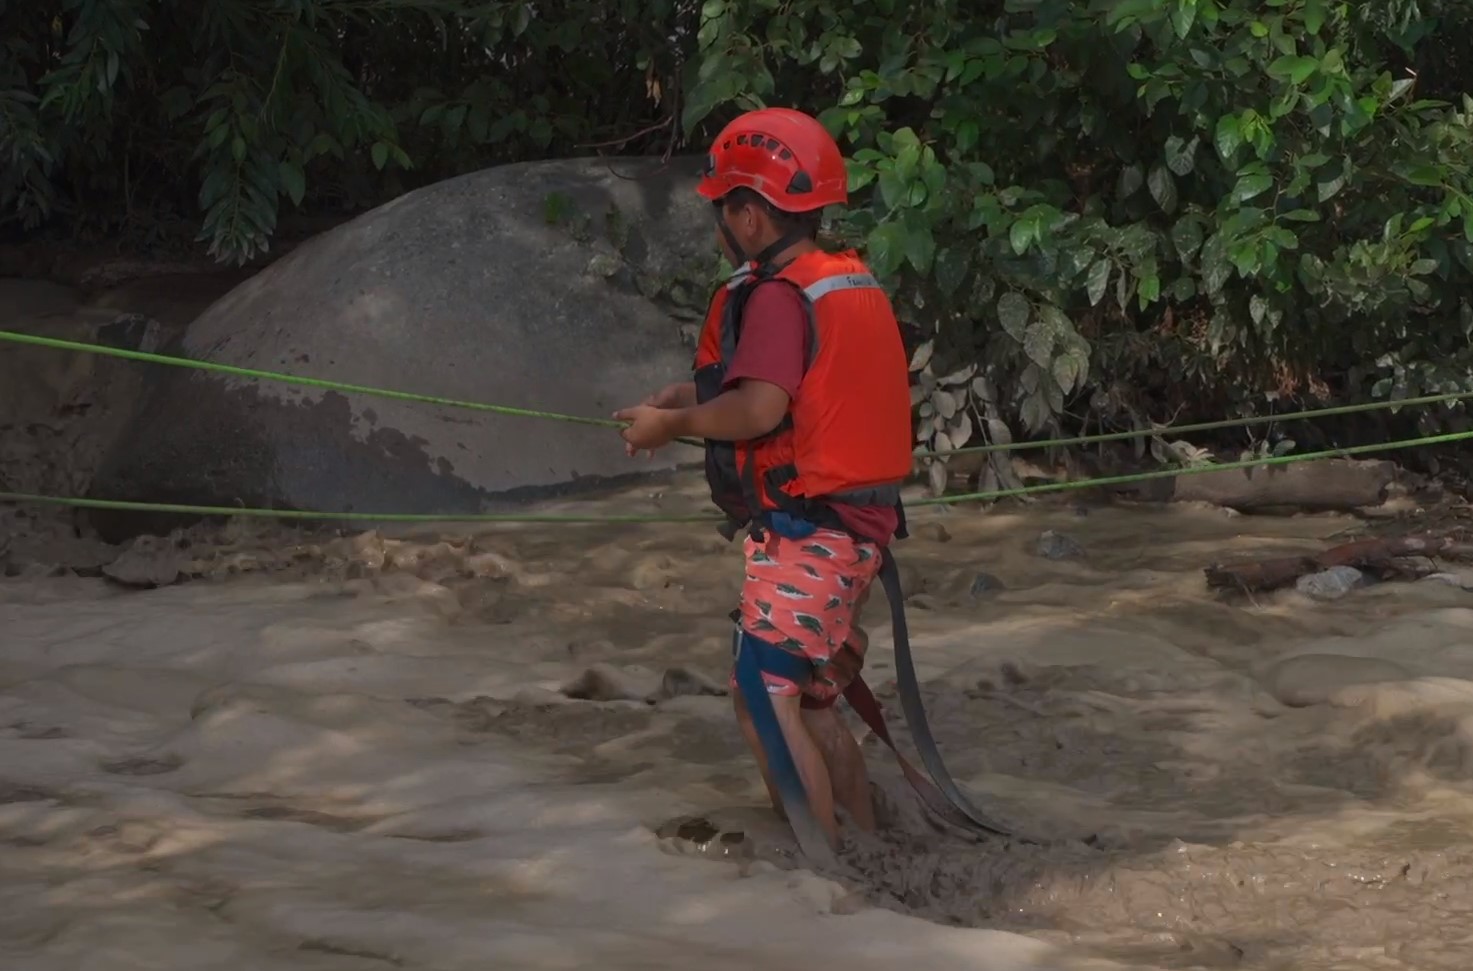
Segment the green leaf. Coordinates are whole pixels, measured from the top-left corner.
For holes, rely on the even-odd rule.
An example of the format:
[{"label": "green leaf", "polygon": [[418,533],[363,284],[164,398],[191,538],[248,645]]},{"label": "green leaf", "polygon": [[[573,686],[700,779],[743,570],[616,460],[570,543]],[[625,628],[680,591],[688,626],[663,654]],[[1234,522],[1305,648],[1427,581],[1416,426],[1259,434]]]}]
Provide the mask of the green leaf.
[{"label": "green leaf", "polygon": [[935,240],[930,228],[924,225],[908,226],[905,236],[906,241],[905,250],[908,261],[918,272],[925,274],[930,271],[935,254],[936,246]]},{"label": "green leaf", "polygon": [[371,157],[374,167],[379,170],[383,169],[387,163],[389,152],[389,147],[384,141],[376,141],[371,148]]},{"label": "green leaf", "polygon": [[1171,21],[1175,32],[1178,38],[1183,39],[1187,37],[1196,18],[1197,12],[1197,0],[1175,0],[1175,4],[1171,12]]},{"label": "green leaf", "polygon": [[1202,244],[1203,240],[1203,231],[1197,217],[1189,215],[1176,222],[1171,231],[1171,239],[1179,257],[1182,261],[1190,260]]},{"label": "green leaf", "polygon": [[1122,168],[1118,178],[1117,193],[1122,200],[1134,194],[1144,183],[1144,177],[1141,167],[1135,163]]},{"label": "green leaf", "polygon": [[1148,184],[1151,195],[1164,212],[1170,214],[1175,212],[1178,202],[1178,194],[1174,179],[1166,166],[1159,164],[1153,167],[1148,178]]},{"label": "green leaf", "polygon": [[1327,201],[1341,191],[1347,182],[1347,177],[1344,173],[1317,183],[1316,188],[1317,199],[1321,202]]},{"label": "green leaf", "polygon": [[1150,272],[1143,272],[1139,279],[1137,290],[1138,306],[1143,310],[1160,297],[1161,283],[1158,273],[1154,269]]},{"label": "green leaf", "polygon": [[1214,140],[1215,147],[1220,157],[1225,163],[1230,162],[1243,141],[1239,118],[1235,115],[1225,115],[1218,120],[1215,131]]},{"label": "green leaf", "polygon": [[1052,415],[1045,397],[1041,392],[1035,391],[1028,394],[1024,399],[1020,407],[1020,415],[1028,432],[1035,433],[1042,430],[1047,424]]},{"label": "green leaf", "polygon": [[1230,277],[1232,270],[1232,264],[1228,257],[1225,243],[1220,232],[1208,238],[1202,249],[1200,258],[1205,292],[1209,297],[1220,292]]},{"label": "green leaf", "polygon": [[931,362],[934,352],[934,341],[928,340],[917,346],[909,365],[909,370],[915,372],[923,370]]},{"label": "green leaf", "polygon": [[1038,233],[1038,227],[1035,221],[1025,216],[1018,219],[1011,226],[1009,235],[1011,247],[1016,255],[1021,255],[1027,251],[1029,244],[1037,239]]},{"label": "green leaf", "polygon": [[1199,137],[1194,136],[1189,140],[1184,140],[1178,136],[1171,136],[1165,143],[1165,157],[1167,166],[1173,174],[1184,177],[1192,172],[1195,166],[1195,156],[1200,143]]},{"label": "green leaf", "polygon": [[1319,62],[1313,58],[1300,56],[1283,56],[1272,62],[1266,69],[1266,73],[1271,77],[1279,79],[1287,79],[1294,84],[1301,84],[1314,74],[1319,68]]},{"label": "green leaf", "polygon": [[954,137],[954,143],[958,153],[965,154],[971,151],[978,143],[980,139],[980,127],[976,121],[968,120],[958,125]]},{"label": "green leaf", "polygon": [[999,299],[997,309],[999,320],[1005,332],[1019,343],[1023,343],[1025,335],[1032,313],[1028,300],[1022,294],[1011,290]]},{"label": "green leaf", "polygon": [[304,197],[306,184],[304,172],[299,166],[288,160],[282,160],[278,166],[278,178],[282,187],[295,206],[300,206]]},{"label": "green leaf", "polygon": [[[725,103],[733,96],[733,83],[729,76],[713,72],[713,75],[699,80],[685,96],[681,124],[684,131],[694,131],[718,105]],[[714,62],[709,59],[703,62],[703,66]]]},{"label": "green leaf", "polygon": [[1072,333],[1073,329],[1068,319],[1059,308],[1050,304],[1045,304],[1038,308],[1038,314],[1026,329],[1022,344],[1025,355],[1041,369],[1050,368],[1054,350],[1066,336]]},{"label": "green leaf", "polygon": [[970,257],[963,241],[955,245],[942,248],[936,253],[934,274],[938,288],[942,295],[948,297],[952,296],[964,281],[970,266]]},{"label": "green leaf", "polygon": [[1099,304],[1102,299],[1107,288],[1112,267],[1110,260],[1106,258],[1099,258],[1090,268],[1086,283],[1086,290],[1090,305],[1095,306]]},{"label": "green leaf", "polygon": [[1043,368],[1047,368],[1051,363],[1055,337],[1052,330],[1042,317],[1034,320],[1026,330],[1023,342],[1023,351],[1027,358]]},{"label": "green leaf", "polygon": [[893,169],[888,168],[879,170],[878,185],[881,199],[887,209],[892,211],[906,206],[909,193],[909,185],[897,175]]},{"label": "green leaf", "polygon": [[872,269],[881,276],[888,276],[898,270],[905,258],[907,235],[903,226],[897,220],[878,224],[869,234],[866,245],[866,253]]},{"label": "green leaf", "polygon": [[1325,22],[1326,15],[1322,0],[1308,0],[1303,10],[1304,26],[1305,32],[1311,36],[1319,33]]},{"label": "green leaf", "polygon": [[332,136],[325,132],[319,132],[313,138],[304,154],[304,159],[308,161],[314,158],[330,153],[341,154],[341,148]]},{"label": "green leaf", "polygon": [[1241,203],[1257,196],[1269,189],[1273,184],[1273,177],[1267,174],[1248,174],[1239,178],[1232,192],[1233,201]]},{"label": "green leaf", "polygon": [[1073,391],[1078,386],[1082,386],[1088,370],[1088,352],[1085,347],[1075,344],[1062,350],[1052,363],[1051,374],[1061,391],[1067,394]]}]

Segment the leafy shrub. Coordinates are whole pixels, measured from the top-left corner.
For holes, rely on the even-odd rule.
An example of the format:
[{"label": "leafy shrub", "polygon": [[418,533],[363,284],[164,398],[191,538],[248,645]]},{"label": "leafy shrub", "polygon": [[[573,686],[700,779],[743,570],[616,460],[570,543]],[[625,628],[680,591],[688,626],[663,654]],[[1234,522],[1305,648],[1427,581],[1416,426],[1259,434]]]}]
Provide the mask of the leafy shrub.
[{"label": "leafy shrub", "polygon": [[[821,116],[849,150],[856,203],[839,228],[893,285],[907,316],[927,331],[915,359],[922,448],[955,448],[1015,417],[1030,435],[1090,423],[1146,427],[1150,417],[1214,417],[1253,410],[1276,398],[1392,396],[1473,389],[1469,370],[1473,265],[1473,100],[1458,92],[1450,101],[1421,97],[1413,67],[1425,49],[1450,41],[1427,5],[1398,0],[1379,6],[1312,0],[1030,0],[836,5],[749,0],[708,0],[697,76],[685,102],[687,126],[717,106],[800,102]],[[1462,87],[1443,73],[1442,94]]]}]

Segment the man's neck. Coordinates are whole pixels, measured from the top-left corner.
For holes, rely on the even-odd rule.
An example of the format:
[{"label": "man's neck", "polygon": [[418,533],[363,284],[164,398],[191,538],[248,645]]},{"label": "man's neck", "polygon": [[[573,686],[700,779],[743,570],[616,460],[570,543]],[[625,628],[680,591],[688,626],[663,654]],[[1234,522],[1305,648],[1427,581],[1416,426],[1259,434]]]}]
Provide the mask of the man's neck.
[{"label": "man's neck", "polygon": [[[804,239],[790,245],[774,254],[770,262],[773,266],[783,266],[799,257],[820,250],[815,241],[808,239]],[[776,238],[771,242],[777,242]]]}]

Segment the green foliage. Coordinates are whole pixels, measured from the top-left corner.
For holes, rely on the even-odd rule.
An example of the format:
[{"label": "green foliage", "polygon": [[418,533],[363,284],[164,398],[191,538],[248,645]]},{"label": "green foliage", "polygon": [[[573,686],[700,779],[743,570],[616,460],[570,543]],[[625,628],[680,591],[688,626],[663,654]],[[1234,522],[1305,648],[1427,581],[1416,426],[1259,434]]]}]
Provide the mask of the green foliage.
[{"label": "green foliage", "polygon": [[635,149],[666,150],[672,143],[671,93],[677,91],[682,52],[669,39],[685,21],[693,33],[695,8],[678,0],[614,0],[600,4],[565,0],[145,0],[0,0],[0,219],[30,230],[51,221],[103,231],[162,214],[204,215],[199,236],[220,259],[243,262],[266,250],[283,206],[343,211],[379,202],[408,188],[495,162],[591,153],[587,143],[621,139]]},{"label": "green foliage", "polygon": [[[199,220],[200,236],[219,259],[244,262],[266,250],[284,208],[347,212],[428,182],[494,163],[610,151],[665,153],[688,144],[698,149],[731,112],[768,102],[819,112],[847,149],[855,203],[835,225],[891,284],[905,320],[922,331],[914,362],[919,446],[942,450],[1006,436],[1011,422],[1033,436],[1070,426],[1132,427],[1258,411],[1274,399],[1396,397],[1473,388],[1473,103],[1466,95],[1473,16],[1450,0],[1262,0],[876,0],[846,5],[813,0],[0,0],[0,222],[107,233],[173,214]],[[544,218],[575,233],[622,237],[618,218],[569,212],[563,200],[547,199]]]},{"label": "green foliage", "polygon": [[[1473,388],[1469,296],[1473,273],[1473,108],[1446,48],[1453,35],[1438,4],[1400,0],[1377,6],[1317,0],[940,0],[922,5],[886,0],[848,6],[768,0],[707,0],[684,117],[690,126],[714,109],[790,103],[818,112],[849,154],[853,204],[837,227],[891,283],[904,314],[925,332],[915,360],[920,447],[944,449],[965,444],[993,418],[1017,419],[1032,434],[1089,421],[1146,428],[1146,412],[1219,417],[1286,396],[1402,395]],[[1416,73],[1435,33],[1442,73],[1419,84]],[[1422,96],[1426,83],[1451,100]]]}]

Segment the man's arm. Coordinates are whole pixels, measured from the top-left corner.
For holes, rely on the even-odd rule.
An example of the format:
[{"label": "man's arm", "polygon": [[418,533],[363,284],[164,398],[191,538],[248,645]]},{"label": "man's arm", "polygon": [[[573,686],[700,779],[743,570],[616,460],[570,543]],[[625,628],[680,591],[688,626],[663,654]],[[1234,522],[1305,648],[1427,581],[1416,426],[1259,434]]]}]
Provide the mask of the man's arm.
[{"label": "man's arm", "polygon": [[783,419],[803,377],[806,349],[807,317],[797,290],[780,282],[760,283],[750,295],[743,315],[742,333],[726,375],[726,391],[706,404],[683,410],[676,419],[677,436],[696,436],[725,441],[740,441],[756,438],[773,430]]},{"label": "man's arm", "polygon": [[704,404],[680,409],[671,414],[672,435],[680,437],[698,437],[722,441],[741,441],[756,438],[774,430],[786,414],[790,400],[788,393],[777,385],[757,379],[742,379],[733,387]]},{"label": "man's arm", "polygon": [[721,441],[742,441],[766,435],[781,423],[802,379],[806,360],[807,318],[798,291],[782,283],[764,283],[749,296],[743,319],[742,335],[727,371],[724,392],[703,404],[695,405],[693,385],[688,407],[664,408],[648,404],[614,413],[614,418],[631,423],[621,432],[630,453],[661,447],[673,438],[697,437]]}]

